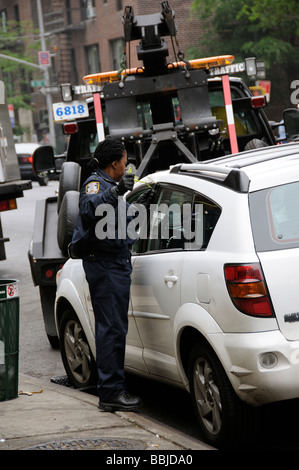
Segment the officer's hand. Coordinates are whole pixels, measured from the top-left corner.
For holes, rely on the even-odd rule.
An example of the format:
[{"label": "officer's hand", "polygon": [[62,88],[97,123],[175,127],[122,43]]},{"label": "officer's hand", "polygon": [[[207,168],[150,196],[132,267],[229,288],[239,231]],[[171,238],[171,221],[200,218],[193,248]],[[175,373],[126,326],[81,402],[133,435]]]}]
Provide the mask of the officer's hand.
[{"label": "officer's hand", "polygon": [[135,202],[135,204],[140,204],[144,205],[147,210],[154,198],[155,193],[154,190],[148,190],[144,192],[143,192]]},{"label": "officer's hand", "polygon": [[143,192],[135,202],[139,204],[146,204],[149,199],[151,199],[151,192],[153,191],[146,190],[148,191]]},{"label": "officer's hand", "polygon": [[119,182],[119,183],[116,190],[118,194],[118,195],[122,195],[126,193],[128,191],[132,190],[134,185],[134,174],[130,173],[125,173]]}]

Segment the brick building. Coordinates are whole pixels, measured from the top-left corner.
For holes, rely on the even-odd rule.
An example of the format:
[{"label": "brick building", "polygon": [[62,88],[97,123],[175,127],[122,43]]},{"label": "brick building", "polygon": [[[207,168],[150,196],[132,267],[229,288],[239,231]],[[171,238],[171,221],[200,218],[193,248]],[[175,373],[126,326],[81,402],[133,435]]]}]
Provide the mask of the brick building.
[{"label": "brick building", "polygon": [[[50,53],[51,61],[49,72],[52,101],[59,101],[61,96],[55,93],[55,89],[62,83],[81,84],[83,75],[91,73],[118,69],[123,53],[123,31],[122,18],[125,6],[132,6],[135,15],[141,15],[151,13],[157,13],[161,11],[161,1],[143,0],[133,0],[126,2],[119,0],[40,0],[44,30],[44,37],[47,49]],[[192,0],[168,0],[175,13],[175,19],[178,30],[177,38],[181,51],[187,55],[187,48],[197,43],[200,27],[200,21],[196,18],[191,18],[191,10]],[[0,26],[4,27],[6,21],[14,20],[18,22],[31,20],[35,29],[39,30],[39,21],[37,4],[39,0],[0,0]],[[31,120],[30,113],[19,112],[19,119],[23,121],[27,119],[31,135],[35,132],[37,139],[40,140],[42,132],[47,126],[47,111],[46,98],[37,86],[31,89],[31,103],[35,109]],[[130,51],[130,66],[138,65],[136,54],[136,44],[132,44]],[[43,78],[41,73],[34,68],[30,74],[30,78],[35,79]],[[171,38],[167,38],[170,62],[175,59],[172,51]],[[39,41],[38,36],[32,36],[31,41]],[[38,55],[36,51],[34,61],[38,65]],[[26,140],[31,139],[26,136]]]}]

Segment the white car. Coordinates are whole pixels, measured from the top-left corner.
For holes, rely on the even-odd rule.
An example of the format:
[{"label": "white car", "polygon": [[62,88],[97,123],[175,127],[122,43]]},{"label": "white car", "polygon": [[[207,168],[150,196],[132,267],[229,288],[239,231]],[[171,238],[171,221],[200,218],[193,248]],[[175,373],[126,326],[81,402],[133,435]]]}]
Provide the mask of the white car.
[{"label": "white car", "polygon": [[[128,200],[132,203],[148,186],[155,187],[155,209],[150,212],[147,237],[140,235],[133,248],[133,268],[126,355],[126,369],[134,373],[162,380],[189,390],[200,426],[208,443],[217,447],[228,441],[235,442],[248,430],[245,416],[250,415],[251,408],[264,404],[299,397],[299,194],[299,144],[294,143],[253,150],[203,163],[176,165],[168,171],[149,175],[136,185]],[[59,274],[55,315],[61,343],[61,353],[69,379],[77,387],[90,384],[95,378],[94,318],[88,287],[80,260],[69,259]]]}]

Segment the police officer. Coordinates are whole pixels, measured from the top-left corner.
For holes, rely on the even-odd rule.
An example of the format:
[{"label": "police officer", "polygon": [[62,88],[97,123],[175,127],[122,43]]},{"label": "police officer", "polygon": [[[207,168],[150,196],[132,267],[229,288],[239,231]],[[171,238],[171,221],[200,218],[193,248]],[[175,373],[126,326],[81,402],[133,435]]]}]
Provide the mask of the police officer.
[{"label": "police officer", "polygon": [[[123,202],[122,195],[133,188],[134,180],[134,175],[126,173],[127,153],[123,143],[119,140],[110,138],[99,143],[94,153],[94,157],[92,161],[93,171],[91,175],[82,186],[79,202],[79,214],[76,227],[73,235],[72,248],[83,261],[83,265],[89,286],[95,318],[96,357],[98,373],[99,407],[106,411],[125,410],[134,411],[141,406],[141,399],[128,393],[125,388],[124,367],[125,345],[128,326],[128,314],[129,296],[131,280],[130,275],[132,270],[130,248],[134,241],[127,237],[118,238],[117,234],[118,226],[118,205],[122,199],[122,208],[126,208],[129,204]],[[107,204],[113,208],[115,227],[115,236],[98,237],[95,228],[99,218],[95,214],[97,207],[102,204]]]}]

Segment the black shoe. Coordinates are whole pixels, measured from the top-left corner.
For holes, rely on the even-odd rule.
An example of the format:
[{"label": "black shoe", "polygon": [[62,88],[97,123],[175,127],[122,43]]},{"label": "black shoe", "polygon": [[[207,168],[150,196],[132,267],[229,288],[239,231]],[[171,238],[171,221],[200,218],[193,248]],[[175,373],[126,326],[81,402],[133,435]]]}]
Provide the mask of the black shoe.
[{"label": "black shoe", "polygon": [[142,404],[142,400],[138,397],[134,396],[127,392],[119,395],[112,399],[108,402],[99,402],[99,408],[105,411],[135,411],[140,408]]}]

